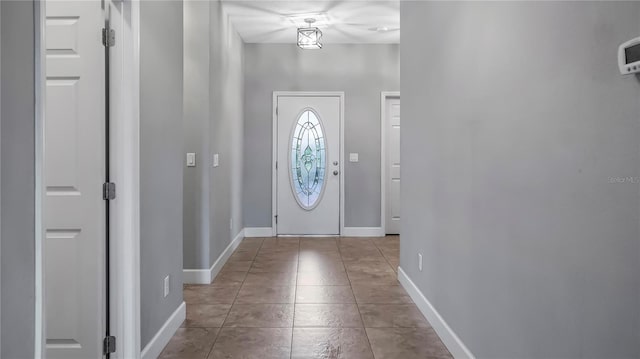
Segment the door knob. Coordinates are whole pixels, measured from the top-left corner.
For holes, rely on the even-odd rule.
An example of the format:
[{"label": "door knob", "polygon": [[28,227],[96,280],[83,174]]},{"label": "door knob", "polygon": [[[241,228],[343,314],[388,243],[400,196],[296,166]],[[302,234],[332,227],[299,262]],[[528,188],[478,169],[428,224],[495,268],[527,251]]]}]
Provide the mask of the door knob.
[{"label": "door knob", "polygon": [[333,175],[337,176],[339,172],[336,170],[334,170],[333,173]]}]

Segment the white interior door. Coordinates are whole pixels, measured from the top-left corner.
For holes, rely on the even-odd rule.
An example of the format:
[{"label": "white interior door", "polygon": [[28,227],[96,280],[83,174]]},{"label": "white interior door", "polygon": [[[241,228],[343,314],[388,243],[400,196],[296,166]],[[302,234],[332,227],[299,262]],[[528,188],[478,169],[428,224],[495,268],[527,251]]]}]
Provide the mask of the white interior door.
[{"label": "white interior door", "polygon": [[277,212],[277,235],[337,235],[340,231],[340,142],[341,98],[337,96],[277,96]]},{"label": "white interior door", "polygon": [[44,220],[46,232],[44,251],[45,265],[45,310],[47,358],[82,359],[102,357],[102,340],[104,336],[104,277],[105,210],[102,195],[102,184],[104,180],[105,145],[104,122],[105,115],[104,50],[101,38],[101,28],[105,25],[101,1],[92,0],[76,1],[54,1],[46,1],[46,66],[45,167],[44,179],[46,188]]},{"label": "white interior door", "polygon": [[400,230],[400,97],[387,97],[385,107],[385,129],[386,133],[385,140],[385,153],[386,159],[385,164],[386,168],[385,173],[386,177],[385,181],[386,187],[385,229],[387,234],[399,234]]}]

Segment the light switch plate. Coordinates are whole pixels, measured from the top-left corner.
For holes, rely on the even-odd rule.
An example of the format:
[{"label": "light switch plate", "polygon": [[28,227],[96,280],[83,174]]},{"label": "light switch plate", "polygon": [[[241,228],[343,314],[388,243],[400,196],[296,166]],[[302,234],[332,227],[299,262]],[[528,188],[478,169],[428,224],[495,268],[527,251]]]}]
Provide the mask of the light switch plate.
[{"label": "light switch plate", "polygon": [[196,165],[196,154],[194,153],[187,153],[186,159],[187,163],[187,167],[195,167]]},{"label": "light switch plate", "polygon": [[349,156],[349,161],[352,162],[358,162],[359,160],[359,154],[357,153],[350,153]]},{"label": "light switch plate", "polygon": [[218,167],[219,165],[219,154],[214,154],[213,157],[213,167]]},{"label": "light switch plate", "polygon": [[165,298],[167,297],[170,291],[170,276],[168,275],[164,278],[163,289],[163,293]]}]

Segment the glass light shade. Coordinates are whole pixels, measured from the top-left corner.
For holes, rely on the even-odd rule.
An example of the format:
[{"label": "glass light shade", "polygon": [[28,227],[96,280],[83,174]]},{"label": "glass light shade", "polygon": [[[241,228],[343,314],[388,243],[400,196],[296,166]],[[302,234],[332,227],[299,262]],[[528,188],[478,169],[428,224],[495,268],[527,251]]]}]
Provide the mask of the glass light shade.
[{"label": "glass light shade", "polygon": [[321,49],[322,47],[320,40],[322,36],[322,32],[318,28],[314,27],[310,27],[306,28],[298,28],[298,32],[297,45],[302,49]]}]

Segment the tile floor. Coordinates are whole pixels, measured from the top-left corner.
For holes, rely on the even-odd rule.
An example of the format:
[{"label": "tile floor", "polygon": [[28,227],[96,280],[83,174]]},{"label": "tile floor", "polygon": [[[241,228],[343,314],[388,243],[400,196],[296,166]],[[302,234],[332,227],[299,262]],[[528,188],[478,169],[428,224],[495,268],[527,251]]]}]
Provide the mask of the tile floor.
[{"label": "tile floor", "polygon": [[163,359],[285,358],[368,359],[452,358],[450,354],[397,280],[396,270],[399,260],[399,239],[396,235],[380,238],[245,238],[211,285],[184,285],[184,299],[187,304],[187,318],[159,357]]}]

